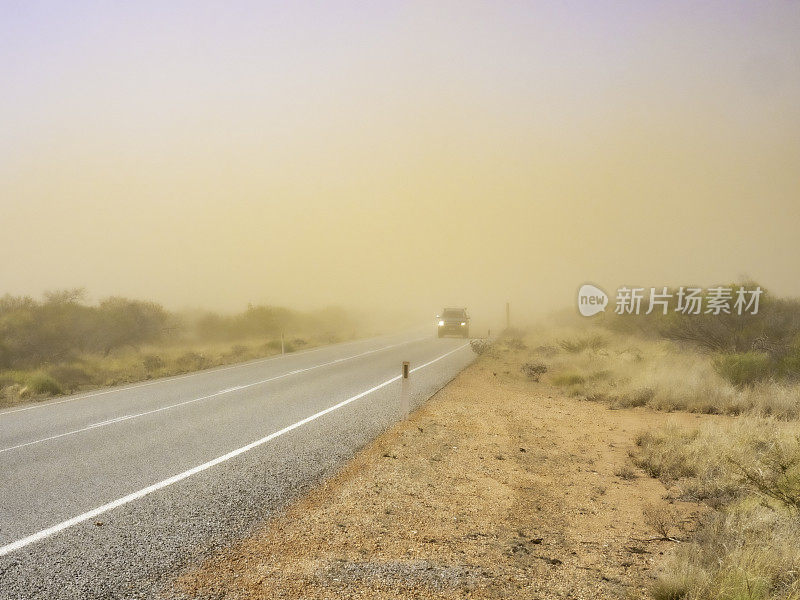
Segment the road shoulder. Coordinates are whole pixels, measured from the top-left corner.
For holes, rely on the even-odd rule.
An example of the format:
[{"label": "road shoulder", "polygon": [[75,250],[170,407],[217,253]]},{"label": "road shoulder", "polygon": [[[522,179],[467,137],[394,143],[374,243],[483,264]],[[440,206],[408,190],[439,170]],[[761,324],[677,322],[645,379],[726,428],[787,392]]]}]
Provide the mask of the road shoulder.
[{"label": "road shoulder", "polygon": [[527,380],[520,372],[520,358],[509,351],[480,358],[410,417],[375,440],[338,473],[245,540],[210,557],[205,563],[184,573],[173,583],[173,591],[191,598],[509,598],[639,598],[645,595],[656,559],[676,542],[658,539],[644,514],[658,510],[688,522],[699,507],[685,503],[667,504],[665,486],[632,468],[627,454],[637,433],[671,420],[694,421],[695,415],[669,415],[642,409],[609,410],[606,406],[566,397],[557,389]]}]

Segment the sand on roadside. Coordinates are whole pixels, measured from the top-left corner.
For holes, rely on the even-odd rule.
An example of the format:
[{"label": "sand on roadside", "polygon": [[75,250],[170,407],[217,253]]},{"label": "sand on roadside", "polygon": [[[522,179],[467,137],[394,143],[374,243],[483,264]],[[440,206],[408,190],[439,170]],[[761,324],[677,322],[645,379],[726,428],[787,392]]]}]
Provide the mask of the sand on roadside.
[{"label": "sand on roadside", "polygon": [[627,454],[637,433],[676,420],[684,424],[697,424],[699,415],[661,413],[642,408],[611,410],[605,405],[568,397],[559,389],[529,380],[519,371],[525,354],[511,350],[482,356],[419,410],[368,445],[344,469],[264,525],[256,534],[220,552],[176,579],[173,589],[191,598],[292,599],[355,598],[645,598],[655,564],[678,542],[661,539],[643,513],[656,511],[689,528],[702,508],[696,504],[672,501],[665,486],[632,467]]}]

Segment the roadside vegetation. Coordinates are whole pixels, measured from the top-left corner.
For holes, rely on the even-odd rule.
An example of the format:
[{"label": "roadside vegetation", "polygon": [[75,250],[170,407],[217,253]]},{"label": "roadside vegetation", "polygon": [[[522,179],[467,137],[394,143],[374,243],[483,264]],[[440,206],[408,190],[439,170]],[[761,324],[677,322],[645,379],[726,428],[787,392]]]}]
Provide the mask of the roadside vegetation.
[{"label": "roadside vegetation", "polygon": [[741,416],[727,422],[707,424],[695,429],[668,428],[640,435],[631,454],[634,463],[669,486],[680,499],[705,502],[711,508],[692,539],[676,545],[675,551],[661,567],[658,579],[652,591],[655,600],[689,599],[800,599],[800,440],[797,423],[778,422],[773,419]]},{"label": "roadside vegetation", "polygon": [[308,313],[272,306],[249,306],[244,312],[228,315],[205,312],[172,312],[155,303],[116,297],[108,298],[94,304],[87,303],[85,291],[78,289],[45,294],[43,300],[5,295],[0,300],[0,406],[95,388],[178,374],[278,354],[283,350],[287,352],[353,338],[364,333],[363,326],[354,315],[335,307]]},{"label": "roadside vegetation", "polygon": [[592,320],[562,319],[561,329],[537,328],[512,344],[527,344],[529,356],[522,370],[529,380],[547,382],[582,400],[606,404],[611,409],[643,407],[659,411],[681,411],[719,416],[700,420],[697,427],[668,425],[640,434],[630,452],[632,465],[661,480],[670,490],[669,497],[676,501],[700,502],[709,508],[691,536],[675,540],[674,551],[661,563],[651,594],[657,600],[761,600],[800,599],[800,358],[800,303],[794,300],[767,299],[756,316],[628,316],[604,315]]}]

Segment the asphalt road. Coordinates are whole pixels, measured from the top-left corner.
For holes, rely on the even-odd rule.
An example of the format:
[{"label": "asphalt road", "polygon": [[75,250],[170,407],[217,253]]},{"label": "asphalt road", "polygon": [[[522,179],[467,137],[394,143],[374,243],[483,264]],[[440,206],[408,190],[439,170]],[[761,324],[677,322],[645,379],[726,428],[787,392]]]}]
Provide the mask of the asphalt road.
[{"label": "asphalt road", "polygon": [[[37,599],[151,598],[169,594],[170,577],[218,547],[242,537],[326,475],[332,473],[385,428],[402,417],[406,402],[412,409],[425,401],[471,361],[473,354],[463,339],[436,339],[433,332],[421,330],[405,334],[341,344],[293,354],[0,411],[0,598]],[[409,360],[412,371],[407,381],[399,378],[402,361]]]}]

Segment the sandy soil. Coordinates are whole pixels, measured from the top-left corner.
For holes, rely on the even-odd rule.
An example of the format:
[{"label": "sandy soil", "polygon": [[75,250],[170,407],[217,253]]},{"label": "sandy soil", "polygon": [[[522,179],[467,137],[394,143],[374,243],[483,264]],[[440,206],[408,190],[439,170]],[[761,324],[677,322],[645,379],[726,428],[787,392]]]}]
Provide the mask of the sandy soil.
[{"label": "sandy soil", "polygon": [[645,409],[609,410],[606,406],[566,397],[556,388],[527,380],[519,370],[525,354],[509,351],[493,357],[483,356],[428,402],[426,406],[367,446],[344,470],[264,526],[257,535],[219,553],[197,569],[183,574],[174,584],[189,597],[258,599],[393,598],[643,598],[660,556],[678,542],[661,540],[642,511],[666,515],[676,523],[691,523],[701,508],[693,503],[669,503],[666,487],[633,468],[627,454],[637,433],[671,419],[694,425],[700,416],[657,413]]}]

